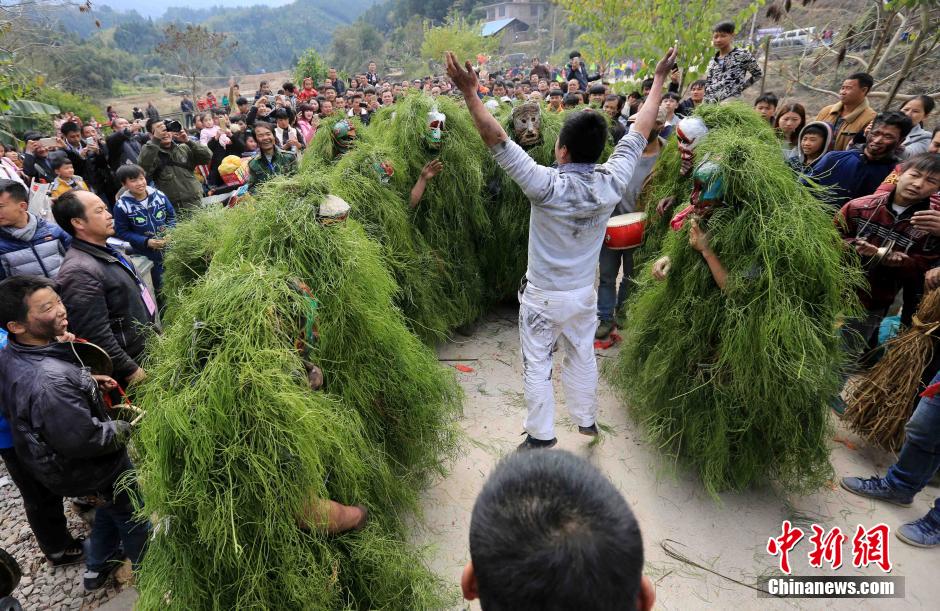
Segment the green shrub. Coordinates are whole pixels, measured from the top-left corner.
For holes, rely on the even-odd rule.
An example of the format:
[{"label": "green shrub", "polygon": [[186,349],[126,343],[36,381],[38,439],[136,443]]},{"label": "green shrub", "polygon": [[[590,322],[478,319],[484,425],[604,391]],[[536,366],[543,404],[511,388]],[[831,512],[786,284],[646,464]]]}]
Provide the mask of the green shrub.
[{"label": "green shrub", "polygon": [[35,90],[31,97],[35,100],[58,107],[62,113],[73,112],[84,121],[88,121],[92,116],[100,122],[105,122],[106,120],[102,112],[92,100],[85,96],[50,87],[45,87]]}]

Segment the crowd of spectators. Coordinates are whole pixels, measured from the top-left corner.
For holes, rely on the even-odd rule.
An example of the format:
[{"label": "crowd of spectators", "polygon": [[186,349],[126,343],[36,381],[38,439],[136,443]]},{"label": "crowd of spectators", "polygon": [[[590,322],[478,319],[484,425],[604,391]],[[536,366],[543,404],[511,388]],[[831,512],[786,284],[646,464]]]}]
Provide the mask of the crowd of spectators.
[{"label": "crowd of spectators", "polygon": [[[300,157],[321,126],[352,118],[367,126],[374,114],[415,89],[429,96],[460,95],[445,76],[399,81],[381,77],[375,61],[363,71],[343,79],[333,68],[319,84],[312,77],[274,87],[264,80],[254,93],[242,94],[234,79],[220,101],[210,92],[195,101],[183,95],[178,121],[161,115],[152,103],[128,120],[109,107],[107,129],[69,114],[57,122],[55,134],[26,133],[22,150],[0,147],[0,287],[0,322],[11,341],[0,354],[0,454],[22,494],[31,528],[52,565],[86,560],[85,588],[101,587],[110,571],[109,559],[123,554],[138,563],[149,525],[132,514],[131,488],[115,488],[118,476],[132,467],[125,448],[133,427],[106,415],[103,398],[144,379],[145,335],[159,332],[163,253],[168,244],[167,230],[210,195],[259,184],[273,175],[295,172]],[[777,132],[782,155],[794,170],[794,179],[820,186],[846,244],[865,260],[866,286],[859,290],[868,315],[850,325],[868,345],[901,290],[911,312],[925,289],[940,286],[940,197],[940,130],[928,126],[935,100],[922,95],[909,98],[895,110],[878,113],[868,102],[874,79],[862,72],[844,78],[837,103],[819,109],[813,120],[804,104],[763,92],[753,107]],[[563,70],[548,67],[534,57],[528,71],[479,72],[479,95],[489,109],[534,101],[553,114],[573,109],[594,110],[607,116],[613,141],[627,133],[653,82],[649,78],[636,92],[618,93],[602,72],[590,72],[576,50]],[[680,121],[701,105],[736,99],[762,75],[750,52],[733,46],[733,23],[717,24],[712,41],[716,49],[703,80],[693,80],[682,97],[679,72],[673,72],[652,133],[615,214],[633,213],[645,182]],[[517,529],[499,523],[507,506],[498,489],[509,477],[497,472],[475,508],[471,537],[473,564],[464,576],[464,594],[486,600],[486,591],[499,587],[501,550],[486,541],[486,529]],[[631,252],[601,249],[597,339],[605,339],[615,327],[630,289]],[[65,528],[61,499],[70,496],[92,496],[99,514],[86,549]],[[599,523],[638,545],[639,533],[626,505],[608,491],[603,494],[612,514],[599,515]],[[70,347],[75,335],[103,348],[114,364],[111,376],[89,374]],[[629,554],[631,594],[644,608],[653,602],[640,575],[642,548]],[[577,484],[593,476],[567,457],[551,469],[571,475]],[[31,192],[38,184],[52,203],[49,209],[31,207]],[[153,293],[130,255],[149,258]],[[245,176],[233,181],[225,166],[232,157],[244,164]],[[551,586],[536,576],[537,567],[520,566],[542,590]],[[884,255],[879,249],[890,240],[904,249]],[[615,549],[597,561],[613,571]],[[935,445],[940,433],[935,417],[928,425]],[[537,546],[538,538],[526,536],[519,545]],[[487,512],[480,503],[494,503],[504,509]],[[932,541],[940,543],[939,515]]]}]

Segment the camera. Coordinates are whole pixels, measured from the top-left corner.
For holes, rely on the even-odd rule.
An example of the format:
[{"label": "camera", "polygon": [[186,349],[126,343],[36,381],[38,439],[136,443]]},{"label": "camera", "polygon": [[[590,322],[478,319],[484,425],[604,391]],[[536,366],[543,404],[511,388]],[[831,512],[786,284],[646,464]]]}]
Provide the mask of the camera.
[{"label": "camera", "polygon": [[173,120],[166,120],[165,123],[165,127],[168,132],[178,133],[183,131],[182,125],[179,121]]}]

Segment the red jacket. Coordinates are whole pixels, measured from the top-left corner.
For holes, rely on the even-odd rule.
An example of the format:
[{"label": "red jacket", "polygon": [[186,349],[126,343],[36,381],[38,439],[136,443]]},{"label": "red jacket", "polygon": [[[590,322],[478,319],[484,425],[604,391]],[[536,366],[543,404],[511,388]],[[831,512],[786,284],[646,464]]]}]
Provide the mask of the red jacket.
[{"label": "red jacket", "polygon": [[913,205],[897,216],[891,207],[893,191],[879,192],[852,200],[845,204],[835,218],[836,226],[846,244],[851,245],[857,237],[877,246],[885,245],[889,240],[895,241],[891,251],[905,253],[911,258],[906,264],[898,267],[891,267],[875,262],[873,258],[863,258],[862,262],[868,282],[868,289],[860,292],[859,297],[863,305],[869,310],[884,309],[890,306],[905,280],[916,280],[940,262],[940,240],[923,230],[915,228],[909,221],[914,212],[929,209],[940,210],[940,203],[928,199]]}]

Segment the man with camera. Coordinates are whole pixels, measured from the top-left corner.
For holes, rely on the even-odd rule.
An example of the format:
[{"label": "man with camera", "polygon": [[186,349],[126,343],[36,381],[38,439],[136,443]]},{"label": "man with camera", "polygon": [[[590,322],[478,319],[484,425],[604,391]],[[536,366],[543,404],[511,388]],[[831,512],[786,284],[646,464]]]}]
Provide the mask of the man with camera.
[{"label": "man with camera", "polygon": [[197,207],[203,195],[203,188],[193,173],[197,166],[207,164],[211,161],[212,153],[208,147],[197,141],[191,141],[179,122],[174,120],[160,121],[147,120],[147,129],[151,135],[150,141],[142,148],[138,162],[158,189],[168,197],[177,211],[184,213]]}]

